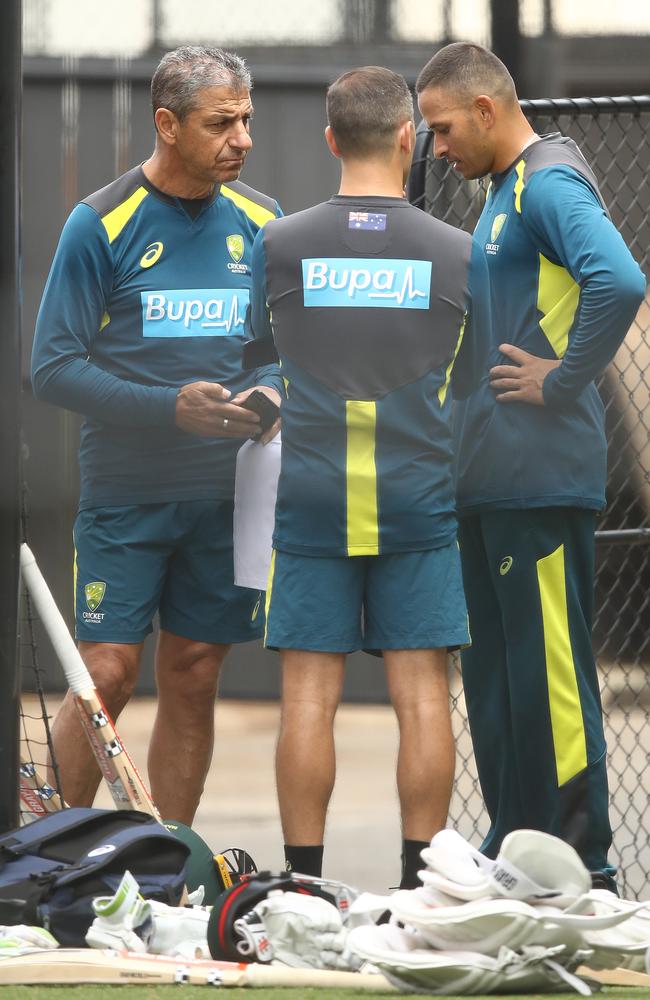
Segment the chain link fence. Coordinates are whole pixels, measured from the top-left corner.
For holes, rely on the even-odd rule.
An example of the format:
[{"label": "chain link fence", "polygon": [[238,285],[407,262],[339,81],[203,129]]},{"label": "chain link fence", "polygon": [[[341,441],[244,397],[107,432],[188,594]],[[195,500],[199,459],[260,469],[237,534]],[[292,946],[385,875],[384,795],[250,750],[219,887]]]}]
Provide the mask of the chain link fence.
[{"label": "chain link fence", "polygon": [[[610,812],[614,835],[613,861],[620,866],[622,892],[628,896],[647,894],[650,881],[650,803],[645,785],[650,754],[648,670],[650,666],[650,302],[647,298],[614,361],[600,381],[599,388],[605,406],[609,448],[607,508],[597,531],[597,560],[594,646],[599,667],[609,756]],[[573,137],[594,169],[614,223],[644,271],[648,273],[650,242],[650,96],[632,98],[565,99],[522,102],[522,108],[538,134],[558,131]],[[424,210],[456,226],[472,232],[484,203],[483,184],[464,180],[443,161],[434,160],[431,134],[421,126],[409,191],[410,200]],[[454,726],[458,744],[457,781],[449,819],[463,835],[477,842],[488,828],[475,769],[459,671],[456,662],[452,687]]]}]

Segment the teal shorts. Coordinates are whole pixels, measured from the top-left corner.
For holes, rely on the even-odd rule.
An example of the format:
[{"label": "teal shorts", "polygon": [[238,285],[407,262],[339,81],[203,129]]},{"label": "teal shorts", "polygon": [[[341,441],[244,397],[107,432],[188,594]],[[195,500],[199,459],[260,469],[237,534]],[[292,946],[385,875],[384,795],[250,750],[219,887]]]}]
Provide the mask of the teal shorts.
[{"label": "teal shorts", "polygon": [[152,631],[152,620],[158,611],[162,629],[197,642],[228,644],[259,638],[263,631],[263,603],[260,592],[235,586],[233,564],[233,501],[191,500],[185,501],[85,509],[79,512],[74,524],[76,636],[80,640],[94,642],[139,643]]},{"label": "teal shorts", "polygon": [[267,620],[265,643],[268,647],[346,653],[361,649],[369,650],[459,647],[469,643],[467,616],[457,543],[431,550],[383,555],[333,558],[304,556],[274,551],[266,602]]}]

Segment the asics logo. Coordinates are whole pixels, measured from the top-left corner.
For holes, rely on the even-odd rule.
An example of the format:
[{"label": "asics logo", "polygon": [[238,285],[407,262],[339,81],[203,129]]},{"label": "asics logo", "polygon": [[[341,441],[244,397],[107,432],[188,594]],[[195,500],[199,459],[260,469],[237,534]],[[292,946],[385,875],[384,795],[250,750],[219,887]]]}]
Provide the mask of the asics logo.
[{"label": "asics logo", "polygon": [[141,293],[143,336],[155,338],[166,337],[224,336],[242,333],[249,297],[248,289],[179,289]]},{"label": "asics logo", "polygon": [[158,261],[165,247],[161,241],[156,241],[147,247],[143,256],[140,261],[140,266],[145,269],[150,267]]},{"label": "asics logo", "polygon": [[304,305],[308,307],[363,307],[429,309],[432,262],[392,259],[334,258],[311,259],[302,259]]},{"label": "asics logo", "polygon": [[499,567],[499,571],[500,575],[504,576],[508,573],[512,566],[513,562],[513,556],[507,556],[502,559]]}]

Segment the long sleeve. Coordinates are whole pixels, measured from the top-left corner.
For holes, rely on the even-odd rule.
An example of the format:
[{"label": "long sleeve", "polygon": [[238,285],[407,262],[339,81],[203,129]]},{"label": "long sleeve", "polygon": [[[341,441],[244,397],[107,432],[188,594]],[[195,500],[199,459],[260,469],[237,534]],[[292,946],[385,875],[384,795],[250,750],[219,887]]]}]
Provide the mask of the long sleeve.
[{"label": "long sleeve", "polygon": [[482,377],[486,374],[486,363],[491,341],[491,312],[489,306],[489,273],[483,250],[473,238],[469,272],[469,299],[463,336],[454,366],[451,385],[453,398],[459,400],[466,399],[479,385]]},{"label": "long sleeve", "polygon": [[94,338],[101,335],[112,287],[114,268],[112,252],[99,218],[92,208],[81,203],[74,209],[65,225],[46,285],[37,319],[32,358],[32,385],[37,398],[109,423],[138,427],[174,424],[177,388],[144,385],[118,377],[94,364],[91,359]]},{"label": "long sleeve", "polygon": [[523,219],[547,260],[565,267],[580,288],[578,306],[567,348],[559,367],[546,376],[542,387],[546,406],[559,406],[577,397],[590,382],[601,373],[614,356],[633,321],[645,293],[645,279],[617,230],[609,219],[589,184],[570,168],[556,167],[536,172],[525,189]]},{"label": "long sleeve", "polygon": [[[264,250],[264,237],[263,230],[259,230],[253,245],[251,264],[252,277],[250,305],[247,312],[246,331],[249,341],[244,352],[244,367],[255,367],[262,361],[277,359],[277,353],[273,340],[273,332],[270,313],[267,302],[266,281],[266,258]],[[274,362],[257,367],[256,376],[256,384],[270,385],[284,395],[284,387],[279,365]]]}]

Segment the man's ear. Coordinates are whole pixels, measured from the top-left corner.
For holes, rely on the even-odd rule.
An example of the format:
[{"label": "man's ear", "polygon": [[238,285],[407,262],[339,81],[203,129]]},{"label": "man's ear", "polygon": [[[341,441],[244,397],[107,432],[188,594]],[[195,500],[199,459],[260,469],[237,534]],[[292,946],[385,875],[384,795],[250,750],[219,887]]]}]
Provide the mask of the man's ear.
[{"label": "man's ear", "polygon": [[398,134],[400,150],[408,154],[412,153],[414,149],[416,139],[414,122],[410,120],[405,122],[400,126]]},{"label": "man's ear", "polygon": [[329,125],[327,125],[324,133],[326,142],[331,153],[337,158],[341,158],[341,154],[335,139],[333,131]]},{"label": "man's ear", "polygon": [[474,99],[473,105],[475,112],[484,126],[489,129],[494,127],[496,119],[496,109],[494,100],[486,95],[480,95]]},{"label": "man's ear", "polygon": [[174,113],[165,108],[158,108],[155,113],[154,118],[156,129],[158,134],[165,143],[169,145],[174,145],[177,139],[178,121]]}]

